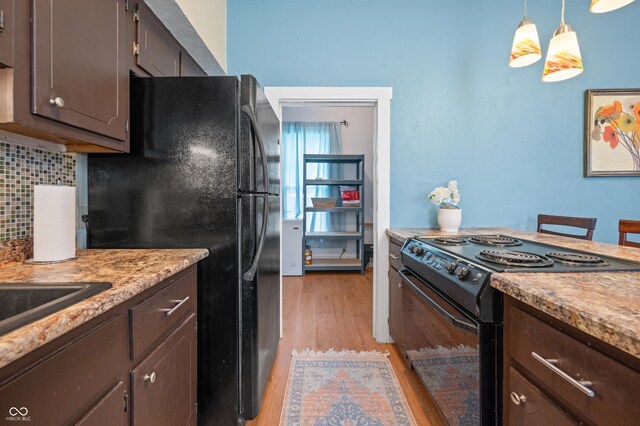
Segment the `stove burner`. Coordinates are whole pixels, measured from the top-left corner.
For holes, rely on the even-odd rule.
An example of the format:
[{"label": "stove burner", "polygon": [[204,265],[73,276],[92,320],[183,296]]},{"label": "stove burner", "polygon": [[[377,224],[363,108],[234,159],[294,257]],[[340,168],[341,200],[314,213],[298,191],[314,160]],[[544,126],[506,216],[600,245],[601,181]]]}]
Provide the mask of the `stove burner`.
[{"label": "stove burner", "polygon": [[543,256],[528,252],[509,250],[481,250],[476,256],[476,258],[493,263],[512,266],[537,268],[538,267],[548,267],[552,265],[553,261]]},{"label": "stove burner", "polygon": [[511,237],[496,235],[480,235],[478,236],[474,236],[470,238],[470,241],[478,244],[490,246],[501,247],[518,246],[523,244],[520,240]]},{"label": "stove burner", "polygon": [[610,264],[599,257],[594,255],[588,254],[565,252],[550,252],[546,254],[546,256],[558,262],[566,265],[575,266],[593,266],[595,267],[606,266]]},{"label": "stove burner", "polygon": [[464,245],[469,243],[467,239],[466,238],[454,237],[439,237],[434,239],[431,241],[438,244],[447,245]]}]

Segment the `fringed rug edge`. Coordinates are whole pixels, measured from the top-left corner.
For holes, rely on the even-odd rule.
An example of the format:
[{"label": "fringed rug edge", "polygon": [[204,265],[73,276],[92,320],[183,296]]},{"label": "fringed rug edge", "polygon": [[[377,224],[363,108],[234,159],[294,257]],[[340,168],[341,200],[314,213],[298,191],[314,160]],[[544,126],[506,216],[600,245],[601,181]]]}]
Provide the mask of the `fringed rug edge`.
[{"label": "fringed rug edge", "polygon": [[370,351],[341,350],[337,351],[331,348],[326,351],[318,351],[310,349],[305,349],[300,351],[292,350],[292,357],[297,358],[325,358],[329,357],[352,358],[389,358],[390,354],[388,351],[382,352],[374,350]]}]

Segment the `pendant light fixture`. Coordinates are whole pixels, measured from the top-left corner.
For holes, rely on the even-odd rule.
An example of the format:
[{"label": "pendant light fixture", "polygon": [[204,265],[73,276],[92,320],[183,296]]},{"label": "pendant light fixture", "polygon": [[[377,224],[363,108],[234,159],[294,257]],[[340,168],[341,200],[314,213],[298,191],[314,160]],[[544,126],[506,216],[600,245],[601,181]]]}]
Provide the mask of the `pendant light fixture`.
[{"label": "pendant light fixture", "polygon": [[592,0],[590,10],[593,13],[604,13],[612,11],[623,7],[633,2],[635,0]]},{"label": "pendant light fixture", "polygon": [[542,58],[539,39],[536,26],[527,16],[526,9],[526,0],[524,0],[524,17],[518,26],[514,38],[511,52],[509,66],[516,68],[531,65]]},{"label": "pendant light fixture", "polygon": [[555,82],[565,80],[576,76],[583,72],[583,65],[577,38],[576,34],[569,25],[564,22],[565,1],[562,0],[561,24],[556,30],[550,42],[547,54],[543,72],[542,80],[546,82]]}]

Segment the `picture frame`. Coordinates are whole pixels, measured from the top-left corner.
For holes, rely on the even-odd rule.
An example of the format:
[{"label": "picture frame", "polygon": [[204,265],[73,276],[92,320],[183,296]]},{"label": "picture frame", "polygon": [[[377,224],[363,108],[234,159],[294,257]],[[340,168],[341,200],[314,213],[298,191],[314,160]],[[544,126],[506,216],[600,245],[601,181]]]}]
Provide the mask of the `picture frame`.
[{"label": "picture frame", "polygon": [[587,89],[585,93],[584,157],[584,177],[621,176],[640,176],[640,89]]}]

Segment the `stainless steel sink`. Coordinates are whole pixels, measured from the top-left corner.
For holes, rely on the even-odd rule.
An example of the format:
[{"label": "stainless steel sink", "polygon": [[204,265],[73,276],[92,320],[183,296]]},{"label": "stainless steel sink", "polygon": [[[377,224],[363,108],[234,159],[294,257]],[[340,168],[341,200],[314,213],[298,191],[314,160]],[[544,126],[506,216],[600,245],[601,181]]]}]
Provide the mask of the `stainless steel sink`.
[{"label": "stainless steel sink", "polygon": [[83,300],[112,287],[112,283],[102,282],[81,283],[0,283],[0,335],[1,335]]}]

